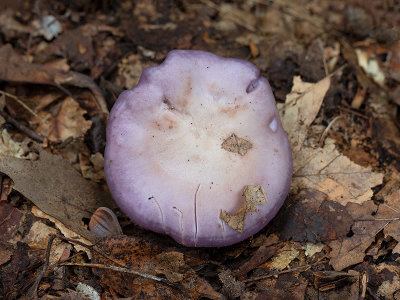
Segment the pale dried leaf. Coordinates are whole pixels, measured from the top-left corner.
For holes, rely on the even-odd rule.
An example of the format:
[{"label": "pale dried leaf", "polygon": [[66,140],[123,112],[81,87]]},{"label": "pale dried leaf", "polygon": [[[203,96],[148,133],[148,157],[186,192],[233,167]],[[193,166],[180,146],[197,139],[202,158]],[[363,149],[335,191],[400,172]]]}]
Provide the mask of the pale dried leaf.
[{"label": "pale dried leaf", "polygon": [[306,138],[308,129],[311,124],[317,115],[326,93],[330,86],[330,78],[329,76],[316,83],[311,83],[303,82],[299,76],[295,76],[293,80],[293,87],[291,92],[287,95],[285,104],[279,108],[283,127],[287,133],[292,146],[292,150],[294,154],[300,151]]},{"label": "pale dried leaf", "polygon": [[86,120],[83,116],[86,112],[85,110],[80,107],[78,103],[71,98],[67,96],[61,104],[60,110],[58,111],[56,116],[52,117],[47,113],[43,111],[39,114],[43,119],[47,119],[47,122],[41,122],[38,126],[37,131],[44,136],[48,137],[49,141],[64,141],[69,137],[75,138],[83,136],[90,128],[92,123],[90,120]]},{"label": "pale dried leaf", "polygon": [[278,270],[282,270],[288,267],[292,261],[298,257],[300,253],[297,249],[291,248],[291,249],[280,252],[277,256],[273,257],[271,263],[268,265],[273,269]]},{"label": "pale dried leaf", "polygon": [[356,164],[347,157],[341,154],[337,151],[333,140],[327,139],[324,148],[319,148],[303,147],[297,158],[294,162],[294,178],[292,186],[304,188],[313,188],[321,191],[327,194],[331,200],[336,201],[345,206],[349,202],[362,203],[370,199],[373,194],[372,188],[382,183],[384,174],[372,172],[370,167],[366,168]]},{"label": "pale dried leaf", "polygon": [[[41,218],[46,219],[54,223],[54,224],[60,231],[65,237],[76,240],[87,245],[92,245],[92,242],[91,242],[83,237],[78,235],[73,231],[69,229],[62,223],[56,219],[47,214],[41,210],[36,206],[33,206],[31,211],[33,215],[39,218]],[[86,253],[90,259],[91,257],[91,253],[89,249],[87,248],[75,243],[73,243],[74,247],[77,251],[81,251],[86,252]]]}]

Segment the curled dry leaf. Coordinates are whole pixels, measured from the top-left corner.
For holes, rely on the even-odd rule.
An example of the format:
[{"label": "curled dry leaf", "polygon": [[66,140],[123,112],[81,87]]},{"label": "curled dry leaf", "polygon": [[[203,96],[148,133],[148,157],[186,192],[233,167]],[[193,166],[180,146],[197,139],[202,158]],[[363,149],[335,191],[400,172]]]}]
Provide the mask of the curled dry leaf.
[{"label": "curled dry leaf", "polygon": [[91,120],[87,120],[83,117],[86,111],[79,106],[79,104],[70,97],[66,97],[62,102],[60,108],[57,112],[55,116],[51,116],[46,112],[41,112],[40,115],[48,122],[40,122],[37,131],[44,136],[45,136],[51,141],[57,142],[64,141],[68,138],[72,137],[73,138],[82,137],[90,128],[92,124]]}]

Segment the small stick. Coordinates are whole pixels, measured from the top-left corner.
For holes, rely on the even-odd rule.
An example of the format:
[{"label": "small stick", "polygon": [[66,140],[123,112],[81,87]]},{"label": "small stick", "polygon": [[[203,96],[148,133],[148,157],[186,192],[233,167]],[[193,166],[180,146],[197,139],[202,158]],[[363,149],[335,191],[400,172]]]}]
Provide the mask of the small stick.
[{"label": "small stick", "polygon": [[130,269],[127,268],[108,265],[103,264],[91,263],[62,263],[61,266],[79,266],[96,268],[107,269],[118,272],[122,272],[136,275],[141,277],[168,284],[171,284],[166,279],[148,274],[143,273]]},{"label": "small stick", "polygon": [[171,282],[166,279],[148,274],[143,273],[133,270],[132,270],[108,257],[107,255],[97,250],[92,246],[73,239],[68,238],[57,234],[56,236],[63,240],[69,241],[70,242],[75,243],[88,249],[98,254],[117,265],[118,266],[113,266],[101,264],[81,263],[83,264],[70,263],[66,263],[60,264],[65,266],[69,265],[74,266],[72,265],[82,266],[102,268],[113,270],[113,271],[124,272],[137,275],[138,276],[149,279],[164,283],[170,286],[180,289],[179,286]]},{"label": "small stick", "polygon": [[37,278],[35,282],[26,295],[31,298],[36,298],[38,297],[37,293],[37,289],[44,275],[48,268],[49,264],[50,255],[51,247],[56,236],[57,235],[52,234],[49,239],[46,251],[46,260],[44,265],[43,266],[42,270]]},{"label": "small stick", "polygon": [[292,272],[299,271],[303,272],[318,264],[322,263],[322,261],[326,256],[325,254],[324,256],[314,263],[301,266],[294,268],[292,268],[277,272],[273,272],[269,274],[251,278],[249,279],[243,280],[243,282],[247,283],[251,283],[251,282],[269,278],[274,276],[277,275],[288,273]]},{"label": "small stick", "polygon": [[45,142],[44,141],[44,137],[31,129],[19,123],[19,122],[3,111],[0,110],[0,114],[6,121],[7,122],[11,124],[20,131],[24,133],[31,138],[41,143]]},{"label": "small stick", "polygon": [[40,120],[41,122],[46,123],[46,121],[42,118],[28,106],[21,100],[17,97],[16,96],[1,90],[0,89],[0,94],[1,94],[8,97],[13,99],[28,111]]},{"label": "small stick", "polygon": [[328,125],[321,136],[319,142],[319,147],[323,147],[322,146],[327,135],[330,129],[334,123],[338,120],[344,116],[338,116],[334,118]]}]

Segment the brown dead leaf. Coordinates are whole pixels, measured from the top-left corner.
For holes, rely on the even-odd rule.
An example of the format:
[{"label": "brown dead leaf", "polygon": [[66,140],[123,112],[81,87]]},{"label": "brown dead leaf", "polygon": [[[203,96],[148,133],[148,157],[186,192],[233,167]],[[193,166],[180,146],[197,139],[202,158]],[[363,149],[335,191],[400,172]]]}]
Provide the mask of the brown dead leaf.
[{"label": "brown dead leaf", "polygon": [[95,97],[97,107],[99,112],[108,115],[108,110],[106,102],[98,86],[87,76],[83,74],[71,71],[66,72],[46,67],[39,64],[27,63],[24,58],[16,53],[10,44],[0,47],[0,80],[13,82],[41,84],[55,85],[59,87],[62,85],[70,85],[78,87],[90,89]]},{"label": "brown dead leaf", "polygon": [[5,246],[7,245],[0,244],[0,266],[6,263],[10,260],[13,253],[10,249],[10,247]]},{"label": "brown dead leaf", "polygon": [[21,143],[14,141],[10,135],[7,130],[3,129],[4,130],[0,130],[0,153],[5,154],[3,155],[13,156],[19,158],[21,158],[25,156],[24,146]]},{"label": "brown dead leaf", "polygon": [[256,268],[267,261],[277,253],[278,248],[279,247],[275,245],[273,246],[262,245],[262,246],[258,248],[246,262],[238,268],[239,269],[234,270],[234,276],[236,276],[240,279],[244,279],[248,272]]},{"label": "brown dead leaf", "polygon": [[[124,273],[115,272],[103,269],[94,269],[95,274],[101,277],[102,284],[106,285],[111,290],[125,297],[130,297],[136,295],[141,295],[141,298],[148,299],[181,299],[206,297],[212,299],[220,299],[222,296],[213,289],[209,283],[200,277],[185,263],[183,254],[175,251],[168,252],[157,247],[144,240],[135,237],[120,236],[105,238],[95,245],[95,251],[93,251],[93,262],[111,265],[119,264],[125,267],[145,274],[157,276],[161,274],[165,275],[172,282],[178,282],[183,286],[182,290],[171,286],[148,279]],[[100,255],[96,252],[99,251],[107,256]]]},{"label": "brown dead leaf", "polygon": [[0,278],[1,285],[0,286],[0,294],[3,299],[21,299],[22,293],[27,290],[26,286],[32,284],[38,275],[34,273],[36,269],[31,266],[42,265],[42,258],[37,256],[42,254],[34,251],[30,251],[29,246],[22,242],[18,242],[11,257],[11,261],[7,264],[1,267]]},{"label": "brown dead leaf", "polygon": [[[67,238],[69,238],[77,241],[87,245],[91,245],[92,243],[88,240],[80,236],[77,236],[75,232],[69,229],[62,223],[56,219],[47,214],[40,210],[37,206],[33,206],[31,211],[34,216],[38,218],[41,218],[46,219],[53,223],[54,223],[55,227],[59,229],[62,234]],[[88,248],[73,242],[71,242],[76,250],[84,252],[89,256],[87,257],[91,258],[91,253],[88,249]]]},{"label": "brown dead leaf", "polygon": [[64,141],[68,138],[75,138],[82,137],[90,128],[92,124],[91,120],[87,120],[82,116],[87,112],[79,106],[79,104],[70,97],[66,97],[61,103],[59,109],[56,113],[56,115],[52,116],[48,113],[43,111],[39,114],[42,118],[48,121],[39,123],[37,130],[42,135],[47,137],[50,141],[57,142]]},{"label": "brown dead leaf", "polygon": [[365,256],[365,251],[375,240],[375,236],[387,226],[390,221],[381,219],[375,217],[376,206],[371,200],[365,202],[361,205],[349,202],[346,207],[348,212],[352,215],[354,222],[351,235],[347,236],[342,239],[332,241],[328,244],[331,249],[330,255],[331,259],[330,263],[336,271],[340,271],[349,266],[354,265],[363,261]]},{"label": "brown dead leaf", "polygon": [[361,273],[362,272],[368,274],[368,286],[372,292],[376,294],[376,299],[396,299],[396,293],[398,297],[398,291],[400,288],[399,284],[400,282],[400,274],[399,270],[398,265],[391,262],[385,262],[377,264],[372,264],[365,262],[354,268]]},{"label": "brown dead leaf", "polygon": [[84,179],[64,160],[60,157],[50,154],[38,147],[40,155],[40,158],[36,161],[32,161],[5,156],[0,154],[0,171],[8,175],[15,183],[14,189],[18,191],[45,212],[59,220],[69,228],[78,234],[92,241],[96,240],[95,236],[82,226],[82,221],[84,217],[90,219],[92,213],[100,206],[110,206],[110,197],[96,184]]},{"label": "brown dead leaf", "polygon": [[305,241],[314,243],[331,241],[337,239],[341,239],[347,235],[353,223],[352,216],[347,212],[345,207],[336,202],[330,201],[325,194],[319,191],[311,189],[306,189],[300,191],[296,197],[288,202],[280,213],[280,237],[284,240]]},{"label": "brown dead leaf", "polygon": [[236,280],[232,274],[231,270],[227,269],[222,271],[218,274],[218,278],[219,278],[223,285],[223,286],[222,290],[224,294],[228,295],[229,299],[233,299],[239,297],[244,294],[245,287],[245,283],[244,283],[240,281]]},{"label": "brown dead leaf", "polygon": [[16,235],[22,224],[23,219],[23,215],[20,210],[19,210],[8,203],[2,201],[0,204],[0,241],[6,242],[13,238]]},{"label": "brown dead leaf", "polygon": [[[35,221],[32,225],[27,235],[23,238],[23,242],[29,245],[29,248],[37,250],[39,249],[44,250],[47,248],[50,236],[50,235],[58,233],[56,229],[45,224],[41,221]],[[50,264],[54,264],[58,262],[65,253],[65,252],[69,253],[68,249],[72,246],[56,238],[53,243],[51,249],[49,260]]]},{"label": "brown dead leaf", "polygon": [[[89,179],[95,182],[100,182],[104,179],[105,175],[104,174],[104,159],[103,155],[99,152],[96,153],[91,155],[89,154],[91,153],[85,153],[89,151],[81,151],[79,154],[79,161],[80,169],[84,178]],[[89,158],[88,155],[90,155],[91,156]]]},{"label": "brown dead leaf", "polygon": [[392,237],[398,242],[397,246],[393,249],[393,253],[400,253],[400,217],[399,219],[400,211],[400,183],[396,180],[390,180],[385,186],[376,196],[377,201],[383,201],[379,206],[376,213],[376,219],[383,219],[388,221],[388,224],[385,226],[384,231],[385,237]]},{"label": "brown dead leaf", "polygon": [[294,154],[294,160],[296,160],[296,155],[301,149],[306,138],[308,129],[311,124],[317,115],[326,93],[330,86],[330,78],[329,76],[314,84],[312,83],[303,82],[300,77],[296,76],[293,79],[293,87],[291,92],[287,95],[285,104],[279,107],[283,127],[287,134],[292,146],[292,150]]}]

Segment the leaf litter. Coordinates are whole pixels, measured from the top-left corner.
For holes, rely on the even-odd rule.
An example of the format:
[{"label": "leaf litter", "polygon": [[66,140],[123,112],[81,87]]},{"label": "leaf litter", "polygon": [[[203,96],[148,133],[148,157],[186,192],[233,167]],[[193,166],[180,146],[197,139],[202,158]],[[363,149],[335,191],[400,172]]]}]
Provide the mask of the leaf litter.
[{"label": "leaf litter", "polygon": [[[395,299],[399,296],[399,226],[400,134],[398,128],[399,58],[398,4],[381,5],[380,1],[350,3],[308,0],[297,3],[290,1],[228,3],[179,1],[178,6],[144,0],[133,3],[128,1],[112,6],[105,1],[98,12],[73,0],[67,9],[62,2],[32,6],[15,3],[0,13],[0,89],[3,93],[0,99],[0,181],[1,185],[0,224],[2,243],[0,247],[0,293],[11,299],[36,293],[43,300],[50,295],[81,297],[80,288],[73,291],[67,288],[85,283],[89,290],[95,288],[103,299],[140,295],[155,298],[264,299],[376,298]],[[269,80],[276,96],[283,125],[292,144],[294,163],[293,181],[289,197],[275,220],[252,238],[237,245],[220,249],[187,249],[162,236],[140,229],[116,209],[125,235],[109,237],[93,245],[99,239],[86,228],[92,213],[102,205],[116,210],[105,185],[103,167],[104,119],[120,90],[135,86],[143,67],[157,64],[174,48],[207,50],[222,55],[247,59],[255,63]],[[43,279],[37,275],[47,255],[50,261]],[[57,234],[51,245],[52,256],[45,250],[50,234]],[[42,143],[32,147],[32,138]],[[126,277],[134,284],[126,285]],[[49,284],[52,275],[56,280]]]}]

